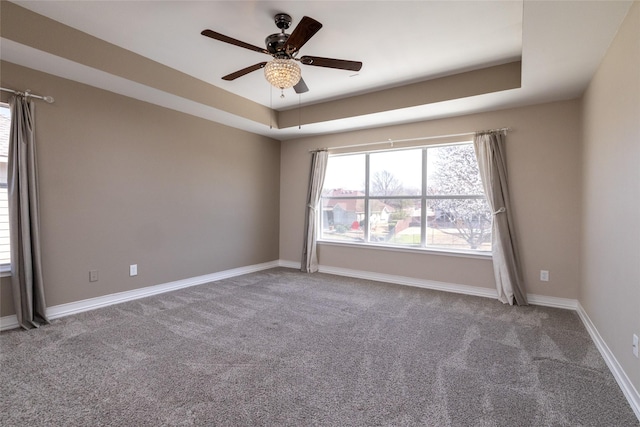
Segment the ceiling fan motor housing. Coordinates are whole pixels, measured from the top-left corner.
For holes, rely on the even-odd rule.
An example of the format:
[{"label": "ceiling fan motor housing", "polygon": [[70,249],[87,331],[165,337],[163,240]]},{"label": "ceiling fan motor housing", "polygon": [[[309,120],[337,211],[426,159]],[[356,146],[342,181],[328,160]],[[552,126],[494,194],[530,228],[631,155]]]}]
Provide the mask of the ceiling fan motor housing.
[{"label": "ceiling fan motor housing", "polygon": [[282,32],[269,35],[265,40],[266,48],[269,53],[276,56],[276,58],[286,58],[289,56],[285,54],[285,48],[289,35],[284,32],[290,27],[292,20],[291,16],[285,13],[279,13],[274,16],[274,21],[276,25]]},{"label": "ceiling fan motor housing", "polygon": [[280,53],[284,55],[285,53],[285,46],[287,41],[289,37],[289,34],[281,33],[276,33],[268,36],[265,40],[266,48],[269,53],[273,55],[277,55]]}]

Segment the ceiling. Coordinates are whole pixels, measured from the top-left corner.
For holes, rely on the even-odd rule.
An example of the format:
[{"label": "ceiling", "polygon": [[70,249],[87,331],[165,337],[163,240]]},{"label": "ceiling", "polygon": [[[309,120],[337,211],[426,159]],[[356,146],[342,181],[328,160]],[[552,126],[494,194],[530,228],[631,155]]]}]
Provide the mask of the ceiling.
[{"label": "ceiling", "polygon": [[[191,76],[255,103],[280,112],[320,104],[329,105],[337,100],[404,86],[462,72],[522,60],[521,84],[519,88],[417,105],[382,108],[374,112],[316,121],[297,128],[277,129],[219,108],[200,114],[193,112],[201,107],[189,102],[188,112],[233,126],[280,139],[414,121],[578,97],[585,89],[629,8],[632,1],[477,1],[100,1],[13,1],[20,6]],[[286,90],[284,98],[264,80],[262,69],[230,82],[220,79],[226,74],[269,59],[267,55],[217,41],[200,35],[201,30],[210,29],[262,48],[266,36],[279,31],[272,20],[279,11],[291,14],[293,21],[289,34],[305,14],[319,21],[324,26],[301,50],[300,54],[363,61],[362,71],[354,72],[302,65],[302,75],[310,91],[299,96],[291,89]],[[144,91],[132,82],[107,83],[102,71],[2,38],[2,57],[6,60],[164,105],[181,103],[160,93],[135,95]]]}]

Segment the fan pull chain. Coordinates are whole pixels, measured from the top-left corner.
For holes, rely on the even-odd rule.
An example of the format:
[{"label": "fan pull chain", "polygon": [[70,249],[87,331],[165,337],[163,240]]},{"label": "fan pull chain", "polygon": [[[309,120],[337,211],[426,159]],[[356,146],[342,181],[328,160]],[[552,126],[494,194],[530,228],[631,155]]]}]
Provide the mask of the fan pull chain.
[{"label": "fan pull chain", "polygon": [[299,95],[298,110],[298,118],[299,124],[298,128],[301,129],[301,94],[297,94]]},{"label": "fan pull chain", "polygon": [[269,113],[270,119],[270,131],[273,127],[272,125],[273,123],[273,107],[272,96],[273,92],[272,87],[273,86],[269,85],[270,91],[269,89],[270,99],[270,109]]}]

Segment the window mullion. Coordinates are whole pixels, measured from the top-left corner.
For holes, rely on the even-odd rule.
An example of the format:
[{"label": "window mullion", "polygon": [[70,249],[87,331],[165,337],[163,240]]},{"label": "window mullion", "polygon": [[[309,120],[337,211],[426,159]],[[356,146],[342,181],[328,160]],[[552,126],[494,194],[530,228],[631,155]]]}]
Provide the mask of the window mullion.
[{"label": "window mullion", "polygon": [[427,148],[422,149],[422,178],[421,201],[421,247],[425,248],[427,245],[427,202],[426,198],[427,190]]},{"label": "window mullion", "polygon": [[370,176],[369,178],[370,166],[370,155],[366,153],[365,158],[365,185],[364,212],[364,221],[363,225],[364,229],[364,241],[369,243],[369,211],[370,207],[369,198]]}]

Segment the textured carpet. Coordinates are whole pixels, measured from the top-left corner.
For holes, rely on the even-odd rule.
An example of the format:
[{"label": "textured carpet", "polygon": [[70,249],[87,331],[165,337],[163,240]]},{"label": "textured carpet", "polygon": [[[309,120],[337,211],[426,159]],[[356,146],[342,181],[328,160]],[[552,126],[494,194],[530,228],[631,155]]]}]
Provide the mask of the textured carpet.
[{"label": "textured carpet", "polygon": [[640,424],[575,312],[541,307],[508,307],[494,300],[321,274],[308,275],[289,269],[273,269],[66,317],[34,331],[11,331],[0,334],[0,425],[5,426],[135,426],[154,425],[279,426],[636,426]]}]

